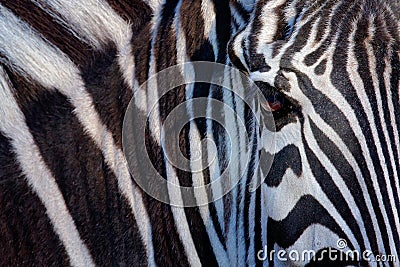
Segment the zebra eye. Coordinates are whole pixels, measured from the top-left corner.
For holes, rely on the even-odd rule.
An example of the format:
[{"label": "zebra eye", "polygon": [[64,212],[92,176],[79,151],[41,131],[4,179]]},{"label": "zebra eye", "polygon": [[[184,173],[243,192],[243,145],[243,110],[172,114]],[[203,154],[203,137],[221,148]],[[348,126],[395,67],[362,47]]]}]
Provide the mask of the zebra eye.
[{"label": "zebra eye", "polygon": [[263,109],[268,110],[272,112],[274,112],[278,111],[282,109],[285,103],[285,101],[284,96],[280,93],[279,93],[277,89],[265,83],[261,82],[256,82],[257,86],[261,89],[266,100],[266,101],[262,102],[261,105]]},{"label": "zebra eye", "polygon": [[260,103],[262,108],[267,111],[272,112],[275,122],[277,128],[279,128],[286,124],[292,118],[298,114],[300,108],[297,104],[280,92],[280,90],[262,82],[255,82],[260,89],[263,93],[265,100]]},{"label": "zebra eye", "polygon": [[281,110],[283,107],[285,100],[284,98],[277,95],[278,94],[274,94],[270,96],[267,99],[266,103],[263,103],[261,104],[264,109],[268,110],[268,108],[271,112],[275,112]]}]

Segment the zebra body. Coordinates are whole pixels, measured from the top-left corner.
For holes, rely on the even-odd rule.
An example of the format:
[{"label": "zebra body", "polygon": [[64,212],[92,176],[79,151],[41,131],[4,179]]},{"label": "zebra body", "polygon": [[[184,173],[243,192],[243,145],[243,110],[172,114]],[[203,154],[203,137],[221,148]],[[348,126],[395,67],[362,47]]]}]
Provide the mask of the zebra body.
[{"label": "zebra body", "polygon": [[[206,61],[228,63],[226,47],[231,35],[246,22],[252,6],[238,1],[167,1],[161,4],[156,1],[127,3],[115,1],[2,1],[0,9],[0,32],[2,113],[1,126],[1,177],[2,215],[0,257],[4,265],[136,265],[165,266],[234,265],[255,264],[255,242],[262,243],[260,234],[254,231],[261,214],[254,211],[260,200],[260,194],[249,194],[245,187],[246,179],[226,197],[208,205],[194,208],[179,208],[162,203],[145,194],[136,184],[129,172],[126,160],[122,152],[122,120],[129,101],[133,94],[151,75],[173,65],[190,61]],[[207,120],[199,120],[190,124],[180,142],[187,155],[206,136],[219,140],[219,160],[199,177],[172,169],[164,161],[159,132],[160,123],[172,109],[191,95],[208,97],[230,102],[237,112],[246,119],[244,105],[222,89],[201,84],[179,88],[159,102],[158,122],[150,127],[148,139],[151,149],[149,153],[157,170],[167,179],[179,184],[188,184],[215,179],[226,166],[223,128]],[[147,112],[158,97],[157,88],[151,88],[132,99],[139,112]],[[233,143],[237,151],[257,148],[257,133],[250,120],[250,149],[244,142],[248,134],[239,132]],[[242,155],[236,155],[236,163],[230,168],[239,168]],[[248,178],[252,176],[250,168]]]}]

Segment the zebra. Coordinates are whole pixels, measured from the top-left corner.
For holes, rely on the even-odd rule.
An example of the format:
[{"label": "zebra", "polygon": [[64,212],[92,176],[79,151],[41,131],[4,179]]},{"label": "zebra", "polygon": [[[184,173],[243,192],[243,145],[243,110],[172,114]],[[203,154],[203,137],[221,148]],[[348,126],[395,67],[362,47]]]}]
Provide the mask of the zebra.
[{"label": "zebra", "polygon": [[[329,21],[330,6],[355,9],[355,2],[333,1],[319,1],[314,5],[307,1],[259,1],[255,7],[251,1],[135,1],[131,3],[120,1],[26,1],[1,1],[0,15],[1,93],[0,145],[1,179],[0,259],[3,265],[186,265],[268,265],[285,263],[275,259],[262,262],[257,259],[257,251],[267,244],[269,252],[276,245],[284,248],[317,249],[333,246],[339,236],[349,242],[349,248],[370,249],[375,253],[398,254],[398,237],[391,221],[396,221],[397,207],[380,199],[368,203],[383,205],[383,212],[379,213],[380,206],[369,207],[363,197],[355,198],[358,189],[339,179],[327,179],[314,194],[303,194],[307,186],[320,184],[318,179],[336,177],[356,167],[360,175],[369,174],[355,160],[363,157],[353,151],[345,151],[346,158],[340,157],[348,142],[336,134],[337,139],[323,138],[332,150],[327,154],[314,152],[325,133],[325,129],[311,146],[309,137],[317,134],[304,131],[308,116],[300,97],[271,88],[284,89],[288,83],[282,78],[275,78],[286,53],[286,63],[291,63],[297,51],[290,45],[304,42],[313,30],[303,32],[312,18],[325,20],[327,30],[344,22],[340,11]],[[263,187],[249,194],[244,181],[222,199],[201,207],[180,208],[161,203],[146,195],[132,180],[122,151],[121,134],[123,114],[134,91],[152,75],[174,64],[201,60],[235,65],[251,76],[272,100],[268,101],[276,119],[277,132],[271,132],[267,129],[257,129],[246,109],[235,96],[230,96],[225,90],[200,83],[182,88],[166,96],[159,104],[160,121],[185,98],[205,96],[228,102],[247,123],[251,144],[243,143],[246,133],[239,133],[233,145],[253,152],[247,177],[252,176],[259,155],[260,137],[267,139],[276,134],[278,141],[276,151],[263,151],[275,155],[275,161]],[[197,139],[183,138],[182,143],[187,156],[191,155],[191,146],[205,136],[213,138],[219,150],[217,168],[205,170],[203,179],[218,175],[226,165],[224,156],[226,140],[222,129],[208,120],[199,119],[183,130],[186,136],[196,129]],[[392,56],[398,49],[395,2],[379,4],[373,1],[360,1],[359,8],[369,7],[372,14],[379,14],[393,24],[385,24],[392,47]],[[183,184],[191,184],[193,177],[181,171],[175,176],[167,172],[157,133],[146,140],[153,148],[154,165],[168,178],[177,179]],[[148,101],[157,97],[157,91],[147,91],[134,100],[138,109],[147,109]],[[268,53],[251,52],[258,40],[272,45],[279,56]],[[315,73],[305,75],[310,79],[329,73],[330,61],[326,60]],[[398,79],[398,62],[395,57],[388,84],[395,84]],[[389,113],[390,121],[394,118],[392,133],[388,138],[396,143],[397,113]],[[365,198],[377,198],[378,192],[367,191]],[[393,160],[400,154],[394,149],[388,159]],[[397,175],[398,164],[395,160],[391,174]],[[332,122],[325,118],[317,121],[325,126]],[[325,154],[325,161],[308,160]],[[388,174],[383,182],[397,182]],[[353,217],[348,219],[342,217],[349,210]],[[316,182],[300,180],[308,177],[316,178]],[[380,228],[392,230],[392,236],[383,232]],[[379,165],[380,155],[371,164]],[[329,199],[337,195],[339,204]],[[393,207],[393,214],[385,210],[388,206]],[[225,48],[236,33],[228,48],[229,57]],[[303,71],[311,67],[296,66]],[[304,210],[313,216],[302,216]],[[241,166],[239,157],[235,166]],[[396,184],[389,189],[397,191]],[[387,5],[394,8],[395,16]]]},{"label": "zebra", "polygon": [[[283,248],[285,252],[312,250],[317,251],[318,258],[329,248],[362,252],[369,251],[374,255],[393,255],[392,262],[376,262],[363,258],[354,258],[347,265],[398,265],[400,253],[400,188],[399,184],[400,156],[399,128],[400,122],[400,23],[399,1],[356,0],[352,1],[306,0],[272,0],[268,1],[258,1],[248,25],[234,37],[229,46],[230,60],[262,88],[267,96],[279,99],[280,104],[274,112],[276,132],[264,132],[262,136],[276,135],[276,150],[265,152],[275,154],[274,163],[262,187],[267,213],[267,254]],[[271,265],[279,262],[276,253],[273,258],[267,259]],[[303,264],[308,262],[297,260],[291,264]],[[318,263],[315,257],[309,264]]]},{"label": "zebra", "polygon": [[[247,191],[247,182],[253,177],[260,145],[259,133],[251,112],[237,97],[221,87],[198,83],[181,87],[165,96],[158,104],[159,118],[161,122],[172,109],[189,97],[205,97],[227,102],[246,123],[249,132],[237,132],[237,136],[229,142],[240,151],[250,151],[251,158],[243,180],[228,194],[221,199],[203,206],[182,208],[160,202],[144,193],[134,181],[122,150],[122,125],[125,111],[134,92],[133,102],[138,111],[145,111],[158,92],[152,87],[143,92],[136,90],[152,75],[175,64],[196,61],[208,61],[230,65],[226,47],[231,37],[248,23],[253,6],[253,1],[243,0],[220,1],[204,0],[191,1],[175,0],[117,1],[101,0],[69,1],[65,0],[0,1],[0,200],[0,263],[5,266],[38,265],[69,265],[78,266],[111,265],[147,266],[256,265],[256,249],[264,244],[266,230],[262,225],[262,197],[260,188],[254,192]],[[192,148],[206,138],[214,140],[218,151],[216,164],[202,172],[200,178],[207,182],[217,177],[226,167],[228,144],[223,127],[205,118],[195,120],[184,129],[180,144],[185,155],[190,158]],[[168,169],[156,125],[149,125],[150,134],[146,138],[150,148],[148,152],[156,168],[166,178],[184,185],[195,183],[191,173]],[[242,153],[237,154],[231,172],[243,167]],[[227,118],[229,127],[236,129],[236,122]],[[225,112],[206,107],[211,112]],[[207,155],[207,146],[203,154]]]}]

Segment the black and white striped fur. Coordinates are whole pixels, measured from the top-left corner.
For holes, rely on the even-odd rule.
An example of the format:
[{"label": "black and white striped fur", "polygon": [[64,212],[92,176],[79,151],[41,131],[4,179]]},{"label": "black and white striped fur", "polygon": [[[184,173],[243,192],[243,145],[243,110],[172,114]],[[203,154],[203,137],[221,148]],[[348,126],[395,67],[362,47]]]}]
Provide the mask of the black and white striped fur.
[{"label": "black and white striped fur", "polygon": [[[161,3],[155,0],[133,2],[97,0],[74,1],[62,0],[0,1],[0,259],[1,265],[17,266],[28,265],[68,265],[81,266],[104,265],[148,266],[251,265],[256,264],[256,250],[264,245],[266,229],[262,229],[261,190],[249,194],[245,183],[252,177],[253,166],[258,156],[259,137],[256,126],[242,103],[228,91],[202,84],[180,88],[165,97],[159,104],[160,123],[171,109],[189,97],[205,96],[229,103],[248,125],[250,143],[244,141],[246,133],[238,132],[232,143],[236,151],[251,151],[253,156],[245,179],[224,198],[208,205],[194,208],[178,208],[161,203],[142,192],[129,173],[126,160],[122,152],[121,135],[123,116],[132,94],[151,75],[174,64],[192,61],[206,61],[228,63],[227,44],[232,35],[246,24],[253,6],[245,1],[182,1],[170,0]],[[190,156],[192,149],[206,136],[215,140],[219,149],[217,165],[196,176],[167,167],[161,148],[157,126],[151,125],[148,138],[155,167],[168,179],[183,184],[204,183],[217,176],[226,167],[227,141],[220,126],[208,120],[196,120],[185,129],[180,143],[182,150]],[[148,90],[134,100],[138,111],[145,112],[158,94],[157,90]],[[241,154],[237,154],[231,168],[243,168]],[[235,122],[227,119],[228,127],[236,127]],[[208,106],[209,112],[224,112]]]},{"label": "black and white striped fur", "polygon": [[[283,99],[288,107],[286,115],[278,118],[276,133],[266,133],[265,136],[275,134],[277,139],[276,151],[267,151],[275,155],[275,161],[263,187],[268,219],[267,228],[268,251],[281,249],[301,251],[312,249],[322,252],[327,247],[337,248],[337,239],[342,238],[348,241],[348,249],[361,251],[370,250],[376,255],[395,255],[397,261],[382,264],[398,266],[400,258],[400,181],[400,145],[399,138],[400,116],[400,10],[398,1],[355,0],[351,1],[266,0],[258,2],[249,24],[231,43],[231,59],[267,92]],[[373,266],[380,263],[363,261],[362,265],[369,264]]]}]

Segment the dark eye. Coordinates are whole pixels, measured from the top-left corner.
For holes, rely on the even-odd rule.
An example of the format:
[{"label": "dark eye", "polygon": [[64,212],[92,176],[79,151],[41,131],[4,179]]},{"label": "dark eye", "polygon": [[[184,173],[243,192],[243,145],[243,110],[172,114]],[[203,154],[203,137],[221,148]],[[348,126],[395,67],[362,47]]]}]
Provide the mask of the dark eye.
[{"label": "dark eye", "polygon": [[262,104],[265,109],[269,109],[272,112],[276,112],[280,110],[284,107],[285,101],[285,99],[279,96],[278,93],[274,93],[274,94],[269,96],[266,100],[267,100],[267,102]]},{"label": "dark eye", "polygon": [[284,120],[293,115],[297,110],[295,105],[283,94],[277,89],[271,86],[266,83],[260,82],[255,82],[262,92],[266,100],[265,102],[261,103],[261,105],[264,109],[272,112],[274,119],[276,123],[280,123]]}]

